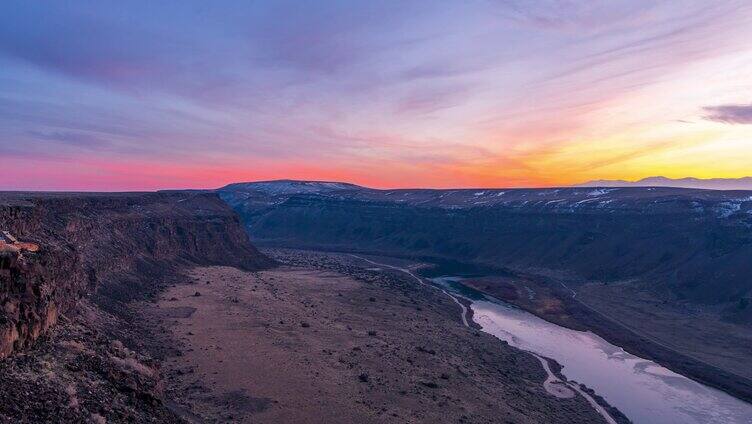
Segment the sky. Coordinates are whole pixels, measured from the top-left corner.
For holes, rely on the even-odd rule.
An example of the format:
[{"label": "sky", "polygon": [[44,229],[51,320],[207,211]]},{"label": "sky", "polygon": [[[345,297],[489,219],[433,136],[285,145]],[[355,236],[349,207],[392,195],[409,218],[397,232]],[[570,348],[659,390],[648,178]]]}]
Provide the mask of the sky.
[{"label": "sky", "polygon": [[677,1],[612,0],[318,1],[25,1],[5,0],[0,7],[0,190],[148,190],[172,188],[215,188],[231,182],[289,178],[346,181],[374,187],[534,187],[567,185],[595,179],[636,179],[657,175],[672,177],[740,177],[752,174],[752,1]]}]

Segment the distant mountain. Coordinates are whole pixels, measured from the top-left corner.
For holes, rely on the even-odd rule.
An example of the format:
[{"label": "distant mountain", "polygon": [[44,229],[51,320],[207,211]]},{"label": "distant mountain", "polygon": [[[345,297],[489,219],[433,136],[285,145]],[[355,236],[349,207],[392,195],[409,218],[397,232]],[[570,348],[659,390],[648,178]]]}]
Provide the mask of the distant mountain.
[{"label": "distant mountain", "polygon": [[670,187],[699,189],[720,190],[752,190],[752,177],[746,177],[734,179],[715,178],[711,179],[702,179],[689,177],[685,178],[675,179],[659,176],[655,177],[650,177],[634,182],[622,180],[597,180],[575,185],[575,187]]},{"label": "distant mountain", "polygon": [[283,195],[307,193],[321,193],[342,190],[354,190],[364,188],[353,184],[340,182],[316,181],[284,180],[274,180],[272,181],[266,181],[235,183],[226,186],[219,189],[219,191],[231,191],[242,192],[247,191],[262,192],[269,195]]}]

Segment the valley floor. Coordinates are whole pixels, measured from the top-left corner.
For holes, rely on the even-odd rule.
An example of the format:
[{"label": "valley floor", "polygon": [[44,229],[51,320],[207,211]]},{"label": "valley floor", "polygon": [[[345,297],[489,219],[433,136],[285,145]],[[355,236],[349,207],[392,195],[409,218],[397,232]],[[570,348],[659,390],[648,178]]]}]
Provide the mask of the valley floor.
[{"label": "valley floor", "polygon": [[194,422],[417,423],[421,422],[516,423],[578,423],[603,422],[582,396],[562,400],[546,393],[542,384],[546,376],[537,358],[513,348],[491,336],[461,325],[457,305],[440,293],[397,274],[362,267],[355,258],[344,255],[289,251],[270,251],[285,266],[261,272],[247,272],[227,267],[201,267],[190,270],[188,284],[177,284],[164,291],[156,303],[143,303],[139,308],[156,333],[164,329],[162,342],[177,347],[162,363],[168,406],[186,419]]}]

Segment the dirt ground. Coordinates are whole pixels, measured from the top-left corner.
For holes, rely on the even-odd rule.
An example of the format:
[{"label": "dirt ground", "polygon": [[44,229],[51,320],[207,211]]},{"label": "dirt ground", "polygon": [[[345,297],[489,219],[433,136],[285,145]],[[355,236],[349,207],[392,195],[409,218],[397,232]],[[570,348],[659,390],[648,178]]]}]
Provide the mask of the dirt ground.
[{"label": "dirt ground", "polygon": [[290,265],[267,271],[251,273],[228,267],[207,267],[191,269],[189,284],[178,284],[168,289],[146,313],[165,326],[164,336],[179,349],[162,364],[167,397],[173,410],[193,422],[314,423],[427,422],[519,423],[578,423],[601,422],[601,418],[581,396],[563,400],[547,394],[541,385],[546,377],[537,359],[485,334],[463,326],[451,300],[398,276],[360,264],[354,259],[314,253],[287,253],[280,258]]}]

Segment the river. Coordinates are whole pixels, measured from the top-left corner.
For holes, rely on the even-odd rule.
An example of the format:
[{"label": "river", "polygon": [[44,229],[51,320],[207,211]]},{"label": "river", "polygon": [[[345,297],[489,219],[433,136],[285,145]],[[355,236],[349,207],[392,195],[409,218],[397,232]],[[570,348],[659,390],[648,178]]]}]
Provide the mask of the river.
[{"label": "river", "polygon": [[648,360],[630,354],[590,332],[575,331],[546,321],[536,316],[497,299],[488,296],[461,284],[461,278],[444,277],[431,280],[452,294],[470,300],[474,320],[481,326],[483,331],[493,335],[516,347],[556,360],[563,367],[562,374],[571,380],[583,383],[616,407],[636,424],[703,424],[707,423],[740,424],[752,424],[752,405],[737,399],[723,392],[701,384]]}]

